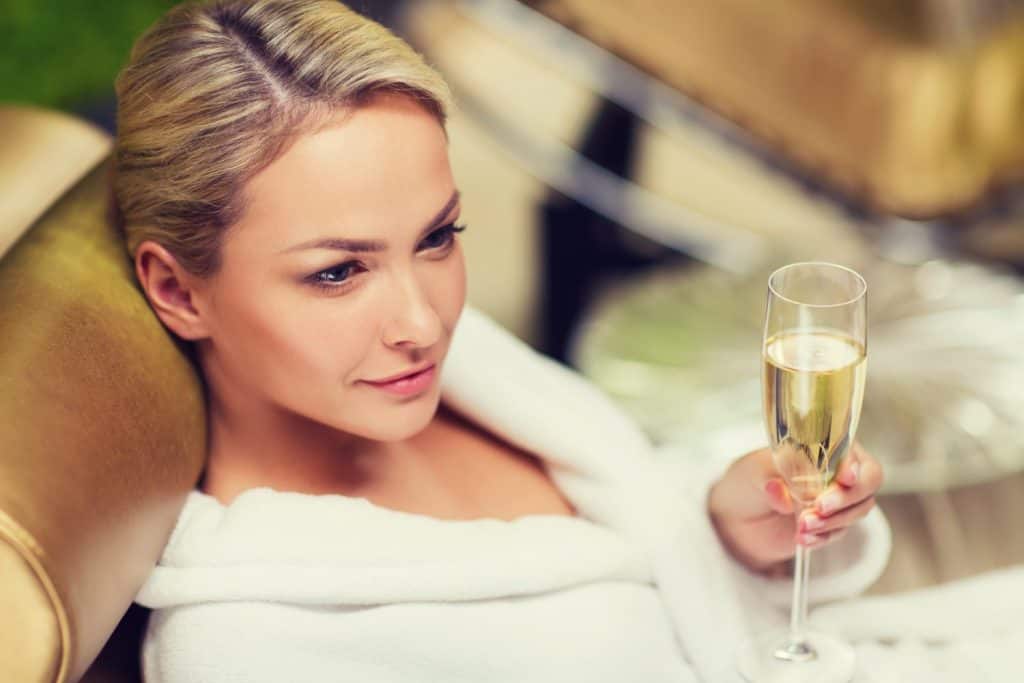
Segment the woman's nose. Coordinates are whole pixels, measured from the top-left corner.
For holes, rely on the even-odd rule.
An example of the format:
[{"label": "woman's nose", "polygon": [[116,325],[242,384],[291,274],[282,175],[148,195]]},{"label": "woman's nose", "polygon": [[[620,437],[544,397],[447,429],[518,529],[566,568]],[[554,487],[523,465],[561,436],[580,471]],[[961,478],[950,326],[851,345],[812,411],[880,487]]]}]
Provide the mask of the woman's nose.
[{"label": "woman's nose", "polygon": [[384,341],[387,345],[395,347],[430,347],[438,341],[442,334],[442,323],[429,298],[415,276],[409,275],[398,280],[393,291],[393,301],[390,314],[387,318],[383,333]]}]

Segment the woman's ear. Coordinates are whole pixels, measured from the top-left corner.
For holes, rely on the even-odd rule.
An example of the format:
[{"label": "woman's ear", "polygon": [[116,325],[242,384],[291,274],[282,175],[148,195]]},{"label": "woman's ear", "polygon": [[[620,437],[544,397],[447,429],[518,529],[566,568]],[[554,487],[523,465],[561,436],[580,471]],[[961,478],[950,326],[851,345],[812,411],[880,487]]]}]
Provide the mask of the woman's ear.
[{"label": "woman's ear", "polygon": [[146,240],[139,245],[135,254],[135,265],[136,275],[152,308],[164,325],[181,338],[185,340],[195,341],[209,336],[208,322],[204,317],[208,307],[204,306],[207,289],[205,280],[187,272],[167,249],[151,240]]}]

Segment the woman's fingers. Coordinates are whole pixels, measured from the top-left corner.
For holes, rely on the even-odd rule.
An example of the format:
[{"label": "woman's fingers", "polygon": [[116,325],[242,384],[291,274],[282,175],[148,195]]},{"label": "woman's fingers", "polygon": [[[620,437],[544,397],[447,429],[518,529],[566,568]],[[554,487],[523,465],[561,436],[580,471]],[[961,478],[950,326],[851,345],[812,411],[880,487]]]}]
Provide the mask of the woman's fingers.
[{"label": "woman's fingers", "polygon": [[854,444],[850,457],[843,462],[837,472],[835,483],[816,500],[815,509],[822,516],[829,516],[860,503],[873,496],[879,489],[883,481],[883,472],[879,462],[858,444]]},{"label": "woman's fingers", "polygon": [[794,503],[783,480],[777,476],[768,480],[765,484],[764,488],[768,503],[772,510],[778,514],[787,515],[792,515],[795,511]]},{"label": "woman's fingers", "polygon": [[799,535],[797,542],[801,545],[809,549],[816,549],[843,537],[847,532],[849,528],[844,528],[838,530],[816,534]]},{"label": "woman's fingers", "polygon": [[819,534],[845,528],[850,526],[867,515],[875,505],[875,498],[871,497],[867,499],[831,515],[826,517],[817,513],[811,508],[800,515],[797,532],[801,534]]},{"label": "woman's fingers", "polygon": [[813,507],[801,513],[797,526],[797,542],[811,549],[835,540],[852,525],[867,515],[875,505],[875,494],[881,486],[883,475],[880,463],[859,445],[855,443],[848,458],[840,466],[833,484],[817,498]]},{"label": "woman's fingers", "polygon": [[862,459],[864,456],[864,450],[855,443],[848,457],[844,458],[841,462],[835,477],[837,482],[847,487],[852,487],[856,485],[860,479],[860,471],[862,467]]},{"label": "woman's fingers", "polygon": [[765,448],[748,453],[732,463],[723,476],[713,487],[709,499],[709,511],[716,517],[740,520],[756,520],[772,514],[794,515],[795,508],[785,484],[774,467],[770,449]]}]

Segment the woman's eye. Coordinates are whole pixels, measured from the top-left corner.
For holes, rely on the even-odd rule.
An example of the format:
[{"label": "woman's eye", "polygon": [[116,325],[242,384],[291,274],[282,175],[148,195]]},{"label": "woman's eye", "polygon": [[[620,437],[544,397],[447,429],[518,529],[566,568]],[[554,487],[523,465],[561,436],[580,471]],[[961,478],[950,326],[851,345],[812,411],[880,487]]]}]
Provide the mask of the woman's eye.
[{"label": "woman's eye", "polygon": [[467,226],[463,225],[460,226],[453,223],[442,227],[430,234],[422,243],[426,249],[434,249],[447,247],[454,242],[454,234],[464,231]]},{"label": "woman's eye", "polygon": [[[338,290],[346,287],[358,271],[357,269],[365,269],[359,261],[349,261],[315,273],[306,278],[311,285],[325,291]],[[460,226],[453,223],[436,230],[425,238],[421,244],[423,248],[432,250],[437,249],[443,250],[448,249],[454,244],[454,234],[467,229],[465,225]]]},{"label": "woman's eye", "polygon": [[327,290],[336,289],[346,284],[355,268],[359,267],[359,263],[355,261],[350,261],[318,272],[310,276],[309,280],[311,284],[319,288]]}]

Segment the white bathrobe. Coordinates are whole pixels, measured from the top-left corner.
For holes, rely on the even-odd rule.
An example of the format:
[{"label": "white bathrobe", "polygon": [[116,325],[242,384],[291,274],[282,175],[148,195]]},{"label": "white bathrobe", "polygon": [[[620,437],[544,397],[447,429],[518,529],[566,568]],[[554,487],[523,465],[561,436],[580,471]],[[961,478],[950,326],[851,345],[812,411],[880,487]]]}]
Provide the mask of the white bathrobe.
[{"label": "white bathrobe", "polygon": [[[226,506],[198,491],[191,492],[160,560],[135,600],[153,610],[142,649],[145,683],[267,683],[341,681],[360,683],[619,683],[735,682],[734,649],[748,633],[786,624],[791,581],[767,579],[748,572],[725,554],[705,514],[706,491],[738,453],[694,453],[657,451],[633,421],[583,376],[540,354],[479,311],[466,306],[441,373],[442,400],[498,435],[540,457],[555,483],[578,509],[579,517],[537,514],[514,519],[446,520],[384,508],[362,498],[282,492],[267,488],[248,489]],[[891,535],[883,515],[876,508],[842,539],[813,553],[811,603],[856,596],[878,578],[888,559]]]}]

